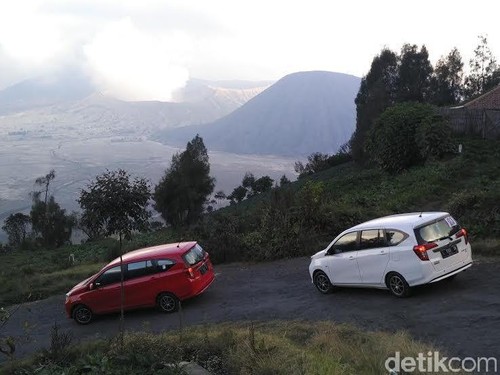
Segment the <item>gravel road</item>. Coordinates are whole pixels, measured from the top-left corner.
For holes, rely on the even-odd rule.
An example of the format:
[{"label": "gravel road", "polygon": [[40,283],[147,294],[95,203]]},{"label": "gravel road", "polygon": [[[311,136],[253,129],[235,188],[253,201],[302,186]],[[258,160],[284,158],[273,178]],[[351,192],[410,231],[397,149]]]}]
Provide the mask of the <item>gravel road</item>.
[{"label": "gravel road", "polygon": [[[351,323],[369,330],[408,330],[414,337],[439,346],[450,354],[462,357],[493,356],[500,357],[500,262],[478,262],[451,282],[446,281],[416,289],[410,299],[398,299],[390,295],[388,291],[363,289],[340,289],[330,295],[321,295],[310,282],[308,271],[309,258],[297,258],[267,263],[253,264],[232,264],[215,266],[217,277],[214,283],[203,295],[182,304],[182,317],[184,326],[230,321],[262,321],[276,319],[326,320]],[[63,305],[65,296],[55,296],[50,298],[20,306],[10,320],[1,330],[1,336],[14,336],[18,342],[16,356],[22,356],[49,345],[51,328],[56,321],[64,331],[71,331],[75,341],[106,337],[116,334],[118,329],[118,314],[100,317],[88,326],[79,326],[65,316]],[[150,309],[126,313],[126,329],[131,332],[146,329],[160,331],[179,328],[180,314],[163,314]]]}]

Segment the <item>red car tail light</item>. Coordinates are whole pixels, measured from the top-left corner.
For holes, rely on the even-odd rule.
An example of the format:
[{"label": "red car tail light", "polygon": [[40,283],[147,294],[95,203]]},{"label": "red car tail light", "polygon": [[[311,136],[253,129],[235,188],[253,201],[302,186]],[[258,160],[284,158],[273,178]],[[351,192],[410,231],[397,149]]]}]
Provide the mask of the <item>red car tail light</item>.
[{"label": "red car tail light", "polygon": [[195,277],[194,271],[192,267],[189,267],[187,270],[187,272],[190,278],[192,279],[196,278]]},{"label": "red car tail light", "polygon": [[428,243],[421,245],[417,245],[413,247],[413,250],[418,257],[423,261],[429,261],[429,256],[428,258],[427,250],[434,248],[438,246],[436,243]]},{"label": "red car tail light", "polygon": [[457,239],[463,237],[464,237],[466,245],[468,242],[468,234],[465,228],[461,228],[456,234],[456,237]]}]

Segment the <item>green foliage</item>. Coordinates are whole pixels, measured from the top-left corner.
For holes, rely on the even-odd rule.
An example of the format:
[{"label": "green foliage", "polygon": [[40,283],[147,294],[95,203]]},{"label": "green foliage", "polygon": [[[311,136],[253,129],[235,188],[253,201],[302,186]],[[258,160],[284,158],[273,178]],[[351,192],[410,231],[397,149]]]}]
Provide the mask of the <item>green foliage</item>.
[{"label": "green foliage", "polygon": [[350,153],[350,149],[346,146],[335,154],[331,155],[320,153],[314,153],[308,156],[308,161],[305,166],[299,161],[295,162],[295,167],[294,165],[295,172],[299,173],[299,178],[302,178],[338,165],[349,162],[352,158]]},{"label": "green foliage", "polygon": [[285,174],[281,176],[280,181],[280,187],[281,187],[287,184],[291,183],[291,182],[287,177]]},{"label": "green foliage", "polygon": [[8,235],[8,243],[11,247],[16,248],[20,247],[27,240],[28,232],[29,228],[28,227],[31,222],[31,217],[22,213],[15,213],[17,214],[12,214],[7,217],[2,228]]},{"label": "green foliage", "polygon": [[169,223],[175,227],[182,225],[189,225],[199,220],[203,212],[204,205],[208,198],[212,193],[214,188],[215,182],[214,178],[210,177],[210,165],[207,150],[200,135],[197,135],[187,144],[185,152],[175,154],[172,158],[172,163],[159,183],[155,188],[154,196],[155,204],[155,209],[160,212],[163,218]]},{"label": "green foliage", "polygon": [[361,161],[365,159],[365,149],[364,145],[367,134],[380,114],[388,107],[395,103],[395,95],[397,88],[396,84],[398,75],[398,56],[391,50],[384,48],[379,55],[375,56],[372,62],[370,70],[366,76],[362,78],[359,91],[355,99],[357,118],[355,131],[350,142],[352,150],[352,156],[355,161]]},{"label": "green foliage", "polygon": [[354,161],[363,163],[369,160],[373,156],[366,154],[369,135],[380,115],[388,108],[395,104],[412,101],[422,103],[428,103],[440,106],[455,105],[464,99],[469,99],[482,94],[500,83],[500,70],[484,36],[479,36],[479,44],[474,51],[474,56],[470,61],[470,74],[463,80],[463,62],[459,51],[455,48],[446,56],[439,59],[434,69],[430,64],[426,47],[422,46],[419,50],[416,45],[404,44],[399,55],[385,48],[374,58],[369,72],[362,80],[355,102],[357,115],[356,128],[351,138],[350,144]]},{"label": "green foliage", "polygon": [[233,191],[227,198],[232,203],[236,202],[240,202],[246,198],[248,191],[244,186],[237,186]]},{"label": "green foliage", "polygon": [[406,333],[365,332],[355,327],[322,322],[317,323],[272,321],[264,323],[207,325],[159,334],[136,333],[125,335],[123,348],[114,341],[103,341],[71,347],[66,350],[67,360],[56,362],[42,353],[29,361],[9,363],[9,373],[18,374],[36,373],[49,374],[80,374],[84,373],[101,374],[187,374],[186,370],[179,364],[183,361],[194,361],[214,375],[240,374],[266,375],[334,374],[370,374],[383,373],[385,359],[397,351],[404,357],[416,357],[418,353],[439,350],[415,340]]},{"label": "green foliage", "polygon": [[396,102],[406,102],[410,101],[419,102],[427,102],[430,95],[430,84],[431,74],[433,70],[428,57],[428,53],[426,47],[422,46],[419,51],[416,45],[405,44],[402,48],[400,56],[400,61],[399,65],[396,91],[397,95]]},{"label": "green foliage", "polygon": [[439,106],[445,106],[457,104],[461,101],[463,94],[463,63],[460,53],[457,48],[453,48],[451,52],[445,57],[441,57],[437,62],[431,80],[431,103]]},{"label": "green foliage", "polygon": [[49,197],[47,203],[36,198],[32,206],[30,214],[33,232],[37,235],[37,239],[44,248],[56,248],[68,243],[69,243],[73,229],[76,223],[76,218],[72,215],[67,215],[65,209],[62,209],[53,196]]},{"label": "green foliage", "polygon": [[447,205],[448,209],[460,218],[462,225],[468,229],[474,236],[485,238],[496,238],[500,237],[500,206],[498,202],[500,202],[500,181],[495,181],[490,183],[482,189],[464,189],[452,194]]},{"label": "green foliage", "polygon": [[273,186],[274,180],[268,176],[262,176],[254,181],[254,182],[251,186],[252,191],[251,192],[251,196],[267,192],[271,190]]},{"label": "green foliage", "polygon": [[40,177],[35,180],[35,184],[43,188],[41,189],[43,190],[33,192],[33,199],[35,200],[39,200],[43,192],[43,194],[44,200],[43,198],[44,203],[47,203],[49,195],[49,190],[50,184],[55,178],[55,170],[52,169],[47,175],[43,176]]},{"label": "green foliage", "polygon": [[[395,213],[430,210],[443,210],[451,212],[471,233],[474,238],[497,236],[499,226],[497,206],[500,198],[497,193],[500,176],[500,149],[498,141],[468,140],[459,139],[453,143],[464,143],[464,153],[439,160],[429,156],[425,164],[409,168],[398,174],[389,174],[377,168],[363,168],[350,164],[343,164],[301,179],[271,192],[217,211],[207,216],[200,225],[192,229],[187,236],[198,239],[217,262],[248,260],[266,260],[294,256],[309,255],[322,248],[342,230],[366,220]],[[484,198],[478,199],[476,204],[468,208],[455,212],[456,204],[452,205],[454,194],[462,189],[469,189],[469,185],[476,191],[484,191]]]},{"label": "green foliage", "polygon": [[440,159],[446,155],[454,152],[455,146],[451,139],[451,129],[447,121],[439,115],[433,115],[429,113],[417,126],[415,134],[415,141],[418,149],[423,160],[432,159]]},{"label": "green foliage", "polygon": [[470,74],[466,77],[465,84],[465,93],[467,98],[471,98],[480,95],[485,92],[488,88],[493,87],[492,81],[498,77],[497,68],[496,60],[491,51],[488,45],[487,37],[484,35],[478,35],[479,43],[474,52],[474,57],[470,59],[469,66],[470,64]]},{"label": "green foliage", "polygon": [[413,166],[420,164],[430,157],[442,157],[450,148],[450,132],[444,120],[435,114],[432,106],[426,104],[412,103],[402,103],[387,109],[379,118],[376,125],[370,132],[370,139],[366,146],[371,158],[383,169],[391,173],[399,172]]},{"label": "green foliage", "polygon": [[241,186],[247,189],[247,190],[251,190],[255,182],[255,177],[252,173],[248,172],[246,173],[245,173],[244,177],[243,177]]},{"label": "green foliage", "polygon": [[242,184],[236,187],[233,191],[227,198],[230,202],[232,204],[243,201],[245,198],[249,198],[269,191],[271,190],[273,186],[274,180],[267,176],[263,176],[257,179],[255,177],[252,173],[248,172],[244,175],[242,180]]},{"label": "green foliage", "polygon": [[132,181],[130,175],[125,171],[120,169],[116,171],[108,171],[96,177],[95,181],[88,185],[87,188],[82,190],[78,201],[83,211],[82,220],[89,228],[88,233],[96,235],[102,233],[106,235],[119,234],[120,238],[130,238],[132,231],[142,231],[148,228],[148,221],[150,214],[147,209],[148,201],[151,195],[149,184],[146,179],[136,178]]},{"label": "green foliage", "polygon": [[299,161],[295,162],[295,167],[294,165],[295,172],[299,173],[299,177],[308,175],[316,173],[329,167],[328,161],[329,155],[318,152],[308,155],[308,161],[305,166]]},{"label": "green foliage", "polygon": [[[69,243],[73,229],[76,224],[76,219],[74,215],[66,215],[66,211],[56,202],[54,196],[49,194],[50,188],[50,184],[55,177],[55,171],[51,170],[47,175],[37,178],[35,182],[38,186],[42,187],[42,190],[32,192],[33,202],[30,214],[32,228],[35,239],[42,247],[49,248],[59,247],[67,243]],[[43,200],[40,199],[43,195]]]}]

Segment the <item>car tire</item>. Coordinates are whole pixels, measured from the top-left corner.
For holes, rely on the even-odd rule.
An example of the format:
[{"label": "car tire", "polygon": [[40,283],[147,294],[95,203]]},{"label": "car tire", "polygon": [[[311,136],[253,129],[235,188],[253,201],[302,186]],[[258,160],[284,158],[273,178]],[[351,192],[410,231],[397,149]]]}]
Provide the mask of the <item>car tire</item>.
[{"label": "car tire", "polygon": [[92,321],[93,315],[91,309],[84,305],[77,305],[73,310],[72,316],[75,321],[79,324],[84,325],[88,324]]},{"label": "car tire", "polygon": [[176,312],[179,308],[179,302],[178,298],[174,295],[170,293],[162,293],[158,296],[157,301],[157,306],[160,311],[165,313],[169,313]]},{"label": "car tire", "polygon": [[329,279],[327,275],[322,271],[317,271],[314,273],[313,280],[314,284],[318,290],[319,291],[323,294],[328,294],[332,292],[334,288]]},{"label": "car tire", "polygon": [[392,294],[397,297],[400,298],[408,297],[411,293],[411,289],[409,285],[402,275],[396,272],[392,272],[387,275],[386,280],[386,284]]}]

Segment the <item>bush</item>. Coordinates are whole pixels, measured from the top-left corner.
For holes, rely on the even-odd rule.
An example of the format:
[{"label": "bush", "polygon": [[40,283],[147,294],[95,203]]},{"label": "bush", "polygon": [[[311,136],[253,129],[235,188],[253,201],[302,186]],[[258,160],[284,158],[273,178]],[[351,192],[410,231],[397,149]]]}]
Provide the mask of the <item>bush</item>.
[{"label": "bush", "polygon": [[441,157],[449,148],[450,133],[443,119],[435,114],[435,110],[433,106],[427,104],[413,103],[402,103],[386,109],[378,119],[370,132],[366,147],[370,158],[374,161],[384,170],[391,173],[396,173],[422,163],[429,157]]},{"label": "bush", "polygon": [[419,150],[420,154],[424,160],[431,159],[440,159],[447,154],[453,153],[455,148],[454,144],[451,140],[451,129],[447,121],[440,116],[427,116],[419,125],[416,130],[416,143]]}]

